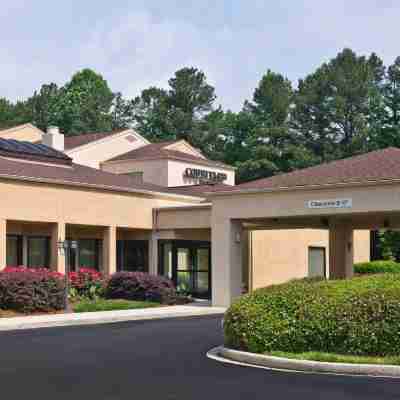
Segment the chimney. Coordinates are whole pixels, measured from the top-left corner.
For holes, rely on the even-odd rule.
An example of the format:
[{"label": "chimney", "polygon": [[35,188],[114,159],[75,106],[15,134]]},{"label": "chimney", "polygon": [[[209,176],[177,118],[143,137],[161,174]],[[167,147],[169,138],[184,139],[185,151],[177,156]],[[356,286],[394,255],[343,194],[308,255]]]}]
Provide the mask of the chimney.
[{"label": "chimney", "polygon": [[45,134],[43,134],[42,141],[43,144],[53,148],[54,149],[58,151],[63,152],[64,150],[64,135],[60,133],[59,128],[55,126],[49,126]]}]

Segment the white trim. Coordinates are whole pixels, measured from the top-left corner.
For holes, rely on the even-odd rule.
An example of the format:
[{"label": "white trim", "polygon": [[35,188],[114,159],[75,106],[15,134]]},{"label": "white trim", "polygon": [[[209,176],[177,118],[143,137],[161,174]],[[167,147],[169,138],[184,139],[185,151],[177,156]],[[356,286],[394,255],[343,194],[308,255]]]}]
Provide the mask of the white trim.
[{"label": "white trim", "polygon": [[[144,146],[150,144],[145,138],[131,128],[127,128],[127,129],[120,132],[114,133],[110,132],[110,135],[100,139],[98,139],[70,149],[66,149],[64,152],[69,155],[79,151],[87,149],[94,146],[99,145],[126,135],[130,134],[134,136],[139,140],[144,142]],[[120,154],[124,154],[123,152]],[[126,150],[123,151],[126,152]]]}]

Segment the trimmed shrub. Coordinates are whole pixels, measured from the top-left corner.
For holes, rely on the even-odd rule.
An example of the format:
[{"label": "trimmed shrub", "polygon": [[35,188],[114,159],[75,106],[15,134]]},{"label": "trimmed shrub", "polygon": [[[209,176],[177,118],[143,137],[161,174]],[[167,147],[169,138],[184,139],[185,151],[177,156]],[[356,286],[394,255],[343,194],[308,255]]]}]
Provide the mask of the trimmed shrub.
[{"label": "trimmed shrub", "polygon": [[102,295],[104,291],[105,285],[105,280],[102,274],[98,271],[94,269],[86,268],[81,268],[76,272],[70,272],[69,275],[70,293],[71,297],[79,297],[84,298],[93,299]]},{"label": "trimmed shrub", "polygon": [[46,312],[63,309],[65,298],[65,285],[63,275],[44,268],[37,269],[19,268],[7,268],[0,273],[0,308],[27,313],[34,312]]},{"label": "trimmed shrub", "polygon": [[357,274],[368,274],[391,273],[400,273],[400,264],[394,261],[388,260],[377,260],[379,261],[374,261],[362,263],[358,263],[354,265],[354,272]]},{"label": "trimmed shrub", "polygon": [[315,351],[327,353],[380,356],[400,355],[400,274],[382,274],[337,281],[300,280],[257,290],[242,297],[229,308],[225,317],[224,329],[226,346],[256,353],[278,351],[297,353]]},{"label": "trimmed shrub", "polygon": [[108,280],[105,292],[107,298],[143,301],[147,300],[166,304],[170,304],[174,303],[177,295],[173,282],[162,276],[151,275],[143,272],[117,272]]}]

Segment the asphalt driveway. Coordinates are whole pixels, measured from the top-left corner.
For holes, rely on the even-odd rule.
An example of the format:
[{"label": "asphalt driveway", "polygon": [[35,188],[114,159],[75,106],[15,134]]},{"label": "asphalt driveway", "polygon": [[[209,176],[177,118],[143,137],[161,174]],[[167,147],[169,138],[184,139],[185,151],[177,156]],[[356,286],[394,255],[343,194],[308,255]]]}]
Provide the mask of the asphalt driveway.
[{"label": "asphalt driveway", "polygon": [[159,320],[79,327],[57,328],[0,333],[0,389],[1,397],[15,400],[31,398],[44,400],[81,399],[109,400],[120,399],[160,400],[265,399],[308,399],[341,400],[400,399],[400,380],[298,374],[224,365],[206,358],[205,353],[211,348],[221,343],[220,318],[210,317],[200,318]]}]

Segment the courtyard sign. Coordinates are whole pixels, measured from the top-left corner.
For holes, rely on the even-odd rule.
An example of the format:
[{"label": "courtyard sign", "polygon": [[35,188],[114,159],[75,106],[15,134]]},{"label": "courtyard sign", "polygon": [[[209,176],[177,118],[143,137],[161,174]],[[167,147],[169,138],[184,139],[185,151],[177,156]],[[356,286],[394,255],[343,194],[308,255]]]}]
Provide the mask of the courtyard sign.
[{"label": "courtyard sign", "polygon": [[350,198],[346,199],[340,199],[318,200],[309,200],[307,204],[309,209],[315,209],[336,208],[352,208],[352,200],[353,199]]},{"label": "courtyard sign", "polygon": [[198,179],[201,180],[215,182],[222,182],[226,180],[227,178],[227,174],[223,173],[221,173],[199,169],[193,168],[186,168],[183,175],[186,178]]}]

